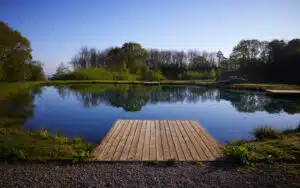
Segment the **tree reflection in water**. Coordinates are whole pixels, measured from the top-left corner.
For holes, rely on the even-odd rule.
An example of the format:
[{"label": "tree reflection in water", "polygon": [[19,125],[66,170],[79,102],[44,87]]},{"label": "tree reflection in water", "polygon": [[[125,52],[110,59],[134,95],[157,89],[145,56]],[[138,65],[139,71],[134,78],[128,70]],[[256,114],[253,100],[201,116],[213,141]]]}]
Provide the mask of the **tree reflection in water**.
[{"label": "tree reflection in water", "polygon": [[130,85],[122,84],[116,85],[110,84],[102,85],[76,85],[65,87],[57,87],[59,93],[63,98],[71,92],[77,96],[78,100],[82,102],[84,106],[88,108],[104,104],[122,108],[126,111],[134,112],[139,111],[148,103],[153,104],[164,102],[170,103],[181,102],[193,103],[211,101],[216,101],[218,102],[222,100],[228,101],[240,112],[247,112],[252,113],[258,111],[266,111],[269,113],[278,113],[283,111],[292,114],[300,112],[300,98],[275,98],[271,96],[268,96],[261,92],[230,90],[225,90],[206,88],[191,86],[152,86]]}]

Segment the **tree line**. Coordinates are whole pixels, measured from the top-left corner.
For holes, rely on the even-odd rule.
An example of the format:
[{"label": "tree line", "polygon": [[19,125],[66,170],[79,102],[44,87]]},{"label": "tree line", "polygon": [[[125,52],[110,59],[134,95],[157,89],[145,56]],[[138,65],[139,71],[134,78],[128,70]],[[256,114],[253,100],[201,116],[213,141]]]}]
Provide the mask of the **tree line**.
[{"label": "tree line", "polygon": [[29,81],[44,80],[45,78],[43,70],[43,65],[40,61],[36,61],[32,60],[30,41],[25,37],[21,35],[21,33],[15,30],[10,27],[5,23],[0,21],[0,81],[10,82],[25,81]]},{"label": "tree line", "polygon": [[126,43],[120,48],[109,48],[102,50],[98,50],[94,48],[83,47],[78,52],[71,60],[70,63],[75,70],[82,69],[102,67],[111,70],[124,72],[128,71],[132,73],[140,73],[140,71],[148,67],[152,70],[159,71],[168,79],[211,79],[215,78],[222,79],[227,79],[231,76],[236,76],[244,78],[250,81],[259,82],[297,83],[300,83],[300,74],[297,73],[300,68],[300,39],[295,39],[288,41],[281,40],[261,41],[254,39],[252,40],[242,40],[234,47],[229,57],[225,57],[221,51],[213,52],[193,50],[183,51],[170,50],[148,49],[143,48],[139,43]]}]

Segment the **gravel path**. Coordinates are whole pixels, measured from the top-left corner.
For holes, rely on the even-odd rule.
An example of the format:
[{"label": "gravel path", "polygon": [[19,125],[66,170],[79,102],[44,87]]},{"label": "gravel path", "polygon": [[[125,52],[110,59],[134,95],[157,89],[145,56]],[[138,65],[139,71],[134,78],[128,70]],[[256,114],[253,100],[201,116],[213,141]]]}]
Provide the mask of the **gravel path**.
[{"label": "gravel path", "polygon": [[299,177],[266,167],[261,172],[255,172],[240,170],[236,168],[222,166],[214,164],[206,164],[204,168],[193,164],[184,163],[173,166],[169,166],[161,165],[153,166],[143,163],[90,163],[86,164],[67,164],[63,165],[53,164],[22,164],[14,165],[0,164],[0,187],[65,187],[300,187],[300,181]]}]

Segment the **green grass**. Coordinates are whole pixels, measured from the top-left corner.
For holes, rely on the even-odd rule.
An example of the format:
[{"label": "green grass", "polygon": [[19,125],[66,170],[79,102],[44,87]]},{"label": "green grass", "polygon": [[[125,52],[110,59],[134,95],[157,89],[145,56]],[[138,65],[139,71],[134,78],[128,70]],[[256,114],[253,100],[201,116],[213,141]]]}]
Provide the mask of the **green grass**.
[{"label": "green grass", "polygon": [[264,139],[259,139],[251,141],[232,142],[224,146],[223,150],[225,155],[229,158],[233,159],[244,164],[261,163],[300,163],[300,130],[299,126],[293,130],[278,132],[278,135],[275,139],[272,135],[272,138],[264,137]]},{"label": "green grass", "polygon": [[81,161],[89,159],[90,155],[90,151],[91,147],[83,141],[75,140],[62,136],[54,135],[50,135],[46,130],[30,132],[27,132],[20,128],[19,129],[14,127],[10,128],[6,128],[0,127],[0,157],[1,161],[13,162],[18,161],[28,160],[33,161],[46,161],[50,160],[65,161]]}]

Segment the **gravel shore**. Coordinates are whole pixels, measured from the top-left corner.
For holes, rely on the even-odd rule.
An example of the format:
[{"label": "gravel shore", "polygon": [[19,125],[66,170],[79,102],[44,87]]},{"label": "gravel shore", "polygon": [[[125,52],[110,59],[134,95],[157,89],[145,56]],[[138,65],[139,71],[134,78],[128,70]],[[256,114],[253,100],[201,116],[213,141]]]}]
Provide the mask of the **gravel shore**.
[{"label": "gravel shore", "polygon": [[181,163],[173,166],[159,165],[152,166],[146,163],[87,163],[83,164],[0,164],[0,187],[81,187],[300,187],[300,180],[299,176],[289,174],[279,169],[275,169],[266,167],[260,170],[253,171],[245,170],[227,165],[219,165],[208,163],[202,167],[189,163]]}]

